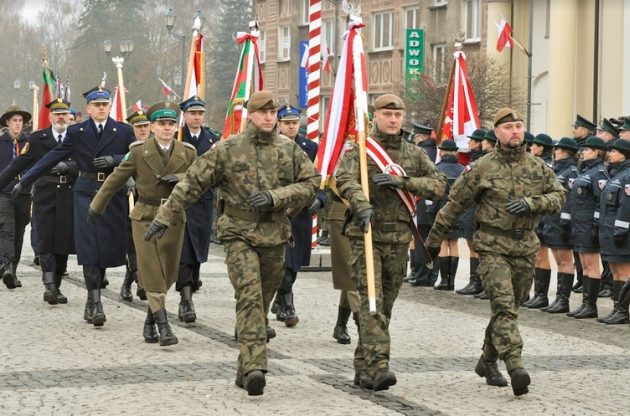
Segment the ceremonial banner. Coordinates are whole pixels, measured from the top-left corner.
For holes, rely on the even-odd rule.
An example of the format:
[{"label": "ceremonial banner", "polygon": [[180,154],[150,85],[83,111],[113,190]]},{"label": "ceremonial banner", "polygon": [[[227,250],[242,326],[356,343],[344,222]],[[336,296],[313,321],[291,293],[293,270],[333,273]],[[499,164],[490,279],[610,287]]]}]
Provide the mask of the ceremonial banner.
[{"label": "ceremonial banner", "polygon": [[49,119],[49,109],[45,106],[55,98],[54,95],[56,79],[52,71],[48,66],[47,60],[44,60],[43,75],[42,96],[39,114],[38,117],[38,129],[44,129],[50,127],[51,123]]},{"label": "ceremonial banner", "polygon": [[299,51],[302,58],[298,70],[298,106],[301,108],[306,108],[308,100],[307,98],[308,92],[308,84],[307,80],[308,74],[307,67],[308,69],[308,41],[300,41],[299,46]]}]

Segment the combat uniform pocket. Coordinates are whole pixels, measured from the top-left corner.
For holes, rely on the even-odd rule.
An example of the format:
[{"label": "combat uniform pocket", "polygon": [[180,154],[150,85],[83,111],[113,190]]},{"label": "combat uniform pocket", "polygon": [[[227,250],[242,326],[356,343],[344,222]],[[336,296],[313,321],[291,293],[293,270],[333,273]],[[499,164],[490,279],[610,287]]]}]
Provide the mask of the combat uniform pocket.
[{"label": "combat uniform pocket", "polygon": [[130,220],[141,221],[142,219],[145,211],[143,206],[139,204],[137,204],[130,213],[129,216]]}]

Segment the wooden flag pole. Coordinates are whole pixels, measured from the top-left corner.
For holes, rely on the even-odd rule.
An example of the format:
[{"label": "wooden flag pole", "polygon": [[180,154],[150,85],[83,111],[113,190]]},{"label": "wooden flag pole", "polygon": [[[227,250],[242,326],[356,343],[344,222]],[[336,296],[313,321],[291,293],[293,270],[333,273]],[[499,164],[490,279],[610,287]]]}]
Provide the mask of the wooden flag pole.
[{"label": "wooden flag pole", "polygon": [[442,107],[438,124],[438,128],[436,132],[436,141],[438,144],[441,142],[444,125],[444,119],[447,109],[450,94],[452,87],[454,77],[455,67],[456,62],[454,58],[453,61],[450,72],[445,95],[443,101]]},{"label": "wooden flag pole", "polygon": [[[112,57],[112,61],[115,65],[117,69],[118,85],[118,93],[120,97],[121,105],[122,117],[125,121],[127,117],[127,111],[125,90],[124,83],[122,68],[123,68],[124,58],[116,56],[118,57]],[[116,103],[113,104],[116,105]]]},{"label": "wooden flag pole", "polygon": [[[191,45],[187,67],[187,72],[184,93],[183,91],[182,100],[186,101],[188,99],[187,95],[192,81],[192,73],[194,62],[194,58],[196,49],[197,37],[197,31],[194,29],[193,33]],[[178,132],[178,141],[183,141],[183,126],[180,126]]]},{"label": "wooden flag pole", "polygon": [[38,130],[39,116],[38,94],[39,88],[36,83],[33,82],[30,86],[30,88],[33,92],[32,111],[32,130],[34,131]]}]

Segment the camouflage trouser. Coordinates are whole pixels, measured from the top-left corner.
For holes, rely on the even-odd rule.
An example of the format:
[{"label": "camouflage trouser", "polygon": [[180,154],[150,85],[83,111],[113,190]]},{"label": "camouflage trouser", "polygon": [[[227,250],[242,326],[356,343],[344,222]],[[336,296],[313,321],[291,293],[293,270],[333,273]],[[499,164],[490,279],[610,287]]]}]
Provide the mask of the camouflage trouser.
[{"label": "camouflage trouser", "polygon": [[224,247],[229,278],[235,290],[236,302],[236,329],[240,353],[238,359],[238,365],[244,375],[255,369],[267,371],[266,345],[267,341],[267,315],[270,304],[284,274],[284,244],[274,247],[254,247],[240,240],[226,241]]},{"label": "camouflage trouser", "polygon": [[372,378],[378,370],[389,366],[390,348],[389,323],[391,318],[393,306],[405,275],[408,258],[408,244],[387,244],[373,243],[376,308],[376,314],[370,314],[369,307],[365,261],[365,248],[363,240],[351,239],[351,252],[352,280],[359,293],[361,302],[359,317],[359,341],[355,350],[354,363],[355,372],[366,370]]},{"label": "camouflage trouser", "polygon": [[490,253],[480,253],[480,263],[478,270],[482,280],[483,286],[490,300],[491,306],[491,318],[485,333],[483,351],[486,359],[493,360],[502,359],[505,363],[508,371],[517,368],[522,368],[521,354],[523,346],[523,342],[518,327],[518,307],[524,302],[532,284],[535,261],[535,255],[527,257],[511,257]]}]

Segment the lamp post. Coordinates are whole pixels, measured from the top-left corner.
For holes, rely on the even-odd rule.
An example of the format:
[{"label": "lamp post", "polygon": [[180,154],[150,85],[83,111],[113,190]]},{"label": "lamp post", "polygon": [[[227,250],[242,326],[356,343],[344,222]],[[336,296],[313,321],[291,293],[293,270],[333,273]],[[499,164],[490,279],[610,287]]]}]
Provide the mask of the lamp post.
[{"label": "lamp post", "polygon": [[[180,78],[183,82],[185,76],[184,75],[186,67],[186,38],[189,36],[184,33],[180,33],[174,32],[172,30],[174,26],[177,16],[173,9],[171,8],[164,14],[165,21],[165,25],[167,29],[169,35],[181,41],[182,58],[181,61]],[[194,24],[193,31],[197,30],[201,30],[205,22],[205,18],[199,9],[194,18]]]},{"label": "lamp post", "polygon": [[[111,59],[117,69],[118,85],[118,93],[120,97],[122,112],[122,119],[127,119],[126,94],[122,69],[126,57],[128,60],[130,55],[133,51],[134,47],[133,39],[129,36],[122,38],[119,45],[121,56],[116,56]],[[108,37],[104,40],[103,45],[104,51],[108,57],[110,56],[113,44],[112,39]]]}]

